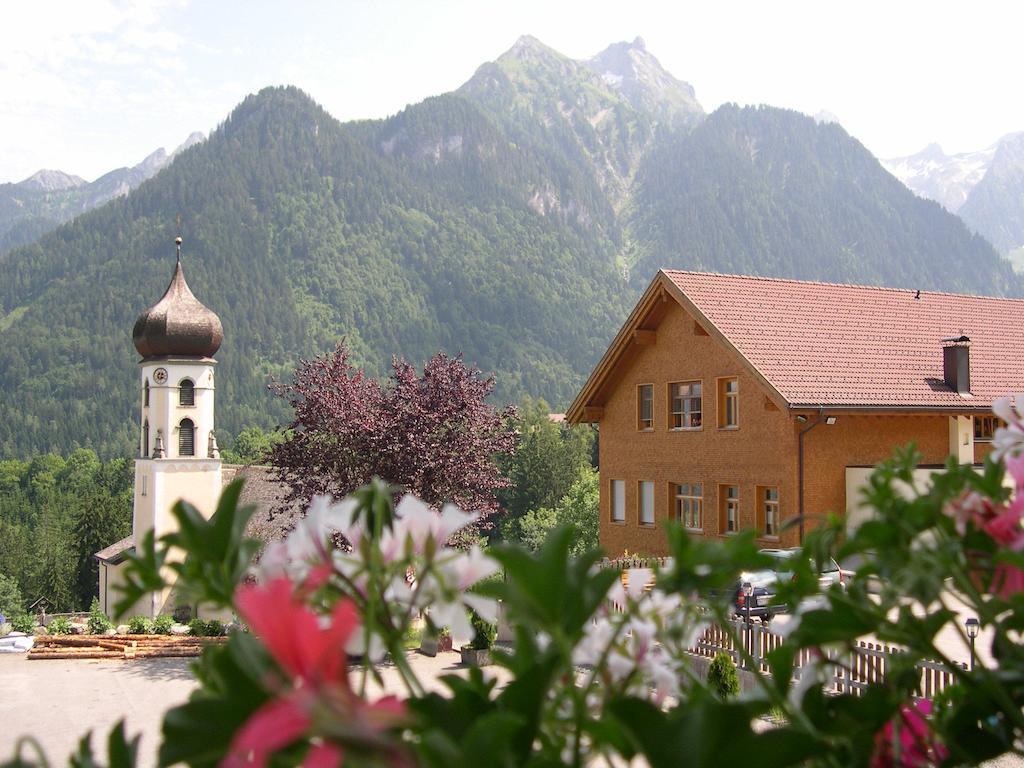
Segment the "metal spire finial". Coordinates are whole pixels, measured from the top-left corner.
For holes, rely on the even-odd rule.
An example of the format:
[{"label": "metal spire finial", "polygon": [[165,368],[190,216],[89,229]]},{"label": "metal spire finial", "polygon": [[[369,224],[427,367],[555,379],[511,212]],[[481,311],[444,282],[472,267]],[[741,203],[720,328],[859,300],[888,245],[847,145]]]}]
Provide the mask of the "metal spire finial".
[{"label": "metal spire finial", "polygon": [[176,218],[176,222],[177,226],[178,234],[175,239],[177,260],[180,265],[181,257],[181,250],[182,238],[180,234],[181,230],[181,217],[179,213]]}]

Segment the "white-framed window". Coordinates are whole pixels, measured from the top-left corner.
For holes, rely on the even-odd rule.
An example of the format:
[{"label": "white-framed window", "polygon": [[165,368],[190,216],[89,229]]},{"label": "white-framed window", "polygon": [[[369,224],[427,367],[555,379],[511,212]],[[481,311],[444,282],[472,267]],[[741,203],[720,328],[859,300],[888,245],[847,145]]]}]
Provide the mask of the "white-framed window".
[{"label": "white-framed window", "polygon": [[611,480],[610,486],[611,494],[611,518],[612,522],[625,522],[625,484],[623,480]]},{"label": "white-framed window", "polygon": [[738,532],[740,524],[740,511],[739,488],[735,485],[724,485],[719,487],[719,527],[720,533],[729,534]]},{"label": "white-framed window", "polygon": [[699,429],[702,425],[702,383],[697,381],[670,383],[671,420],[672,430]]},{"label": "white-framed window", "polygon": [[720,428],[738,428],[738,378],[732,377],[718,380],[718,415]]},{"label": "white-framed window", "polygon": [[652,430],[654,426],[653,411],[653,384],[644,384],[638,386],[638,429],[642,431]]},{"label": "white-framed window", "polygon": [[766,537],[778,538],[779,532],[780,515],[779,494],[778,487],[759,487],[761,514],[761,534]]},{"label": "white-framed window", "polygon": [[683,484],[674,484],[676,519],[686,528],[692,530],[703,530],[703,489],[701,483],[685,483]]},{"label": "white-framed window", "polygon": [[650,481],[639,481],[639,521],[640,525],[654,525],[654,482]]}]

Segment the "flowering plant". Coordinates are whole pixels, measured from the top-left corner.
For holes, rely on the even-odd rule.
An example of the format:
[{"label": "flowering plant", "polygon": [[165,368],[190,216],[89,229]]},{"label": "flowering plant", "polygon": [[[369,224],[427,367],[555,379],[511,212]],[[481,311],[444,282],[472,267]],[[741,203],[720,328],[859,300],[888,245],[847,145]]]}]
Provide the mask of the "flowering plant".
[{"label": "flowering plant", "polygon": [[[875,470],[864,498],[874,515],[853,532],[835,515],[817,522],[792,563],[793,579],[778,586],[776,600],[793,609],[768,650],[755,645],[753,627],[734,617],[732,594],[742,571],[769,565],[749,531],[719,543],[692,539],[676,524],[665,528],[671,557],[659,566],[639,561],[626,580],[595,551],[569,558],[571,531],[557,529],[536,554],[514,546],[455,548],[448,543],[475,520],[454,506],[435,510],[376,481],[340,503],[321,496],[284,542],[269,546],[253,566],[256,545],[242,538],[247,512],[237,506],[239,486],[230,486],[210,521],[183,503],[176,510],[180,530],[158,542],[144,541],[131,564],[124,606],[162,585],[169,570],[182,599],[236,612],[250,629],[207,649],[194,670],[200,685],[189,701],[166,714],[158,762],[163,766],[365,765],[430,766],[647,764],[651,766],[722,766],[754,759],[760,768],[791,765],[902,766],[975,764],[1005,753],[1024,754],[1024,651],[1018,637],[1023,629],[1024,398],[998,405],[1006,426],[997,434],[996,451],[981,471],[951,463],[923,489],[915,478],[919,458],[908,448]],[[421,614],[433,633],[449,626],[454,637],[468,639],[470,610],[489,622],[502,615],[514,639],[494,652],[496,675],[474,669],[433,680],[423,679],[401,639]],[[744,693],[725,699],[706,683],[706,665],[696,653],[713,633],[739,663]],[[893,646],[884,675],[836,690],[829,681],[850,679],[864,637]],[[863,561],[846,584],[822,587],[816,566],[832,558]],[[966,612],[979,620],[984,659],[972,669],[960,660],[970,646],[960,621]],[[135,754],[121,729],[110,735],[110,765],[131,765]],[[941,691],[922,688],[922,663],[941,671],[948,683]],[[171,548],[186,549],[187,560],[172,562]],[[400,681],[388,685],[384,669]]]}]

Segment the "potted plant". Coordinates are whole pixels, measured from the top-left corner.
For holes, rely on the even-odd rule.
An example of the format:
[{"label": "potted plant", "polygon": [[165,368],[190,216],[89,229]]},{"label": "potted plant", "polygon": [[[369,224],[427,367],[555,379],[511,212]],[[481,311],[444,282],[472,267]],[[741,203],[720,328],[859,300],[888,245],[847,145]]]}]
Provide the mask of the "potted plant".
[{"label": "potted plant", "polygon": [[474,636],[471,643],[460,648],[463,665],[483,666],[491,664],[490,650],[495,642],[497,631],[496,625],[486,621],[474,611],[471,615],[471,624],[474,630]]},{"label": "potted plant", "polygon": [[453,649],[452,637],[448,627],[444,626],[437,630],[436,634],[425,630],[421,637],[419,652],[424,655],[432,657],[436,656],[438,652],[451,652]]}]

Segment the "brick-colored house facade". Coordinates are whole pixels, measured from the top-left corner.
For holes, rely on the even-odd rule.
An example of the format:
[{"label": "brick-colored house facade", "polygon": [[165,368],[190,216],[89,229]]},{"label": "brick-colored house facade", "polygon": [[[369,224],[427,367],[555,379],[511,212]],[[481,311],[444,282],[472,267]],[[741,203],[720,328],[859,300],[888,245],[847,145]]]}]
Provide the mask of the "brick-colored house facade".
[{"label": "brick-colored house facade", "polygon": [[[856,507],[856,487],[869,467],[890,456],[895,448],[914,441],[926,465],[942,464],[952,454],[961,462],[980,462],[988,448],[990,406],[995,397],[1024,389],[1024,302],[887,289],[661,270],[566,413],[570,423],[595,422],[600,428],[601,542],[607,553],[665,554],[664,519],[679,519],[696,536],[715,537],[754,527],[765,546],[789,546],[799,543],[800,526],[780,530],[804,510],[805,528],[824,511],[844,511]],[[958,392],[944,379],[944,355],[962,355],[970,361],[970,392]],[[971,338],[951,344],[950,336]]]}]

